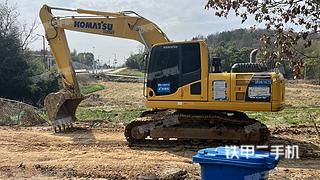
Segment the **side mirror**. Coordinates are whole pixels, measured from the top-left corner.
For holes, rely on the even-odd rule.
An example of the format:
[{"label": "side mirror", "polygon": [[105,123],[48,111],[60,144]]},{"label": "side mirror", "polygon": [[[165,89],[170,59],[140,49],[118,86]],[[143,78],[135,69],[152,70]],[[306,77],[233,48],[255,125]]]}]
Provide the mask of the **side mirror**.
[{"label": "side mirror", "polygon": [[146,62],[147,62],[149,54],[150,53],[144,53],[143,61]]}]

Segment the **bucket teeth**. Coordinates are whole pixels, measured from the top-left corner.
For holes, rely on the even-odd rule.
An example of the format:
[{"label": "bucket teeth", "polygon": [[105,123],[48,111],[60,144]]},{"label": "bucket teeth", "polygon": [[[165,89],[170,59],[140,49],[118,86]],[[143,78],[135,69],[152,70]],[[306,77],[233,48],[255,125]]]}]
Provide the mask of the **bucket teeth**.
[{"label": "bucket teeth", "polygon": [[54,128],[54,132],[57,133],[58,133],[57,127],[56,126],[52,127]]},{"label": "bucket teeth", "polygon": [[[70,128],[69,123],[66,124],[66,129],[69,130]],[[70,124],[71,124],[71,123],[70,122]]]},{"label": "bucket teeth", "polygon": [[60,133],[72,131],[73,127],[73,123],[69,122],[66,122],[68,123],[53,126],[54,132],[56,133]]},{"label": "bucket teeth", "polygon": [[73,129],[73,123],[71,122],[69,123],[67,123],[67,131],[72,131]]},{"label": "bucket teeth", "polygon": [[65,124],[62,124],[62,131],[66,131],[66,127]]}]

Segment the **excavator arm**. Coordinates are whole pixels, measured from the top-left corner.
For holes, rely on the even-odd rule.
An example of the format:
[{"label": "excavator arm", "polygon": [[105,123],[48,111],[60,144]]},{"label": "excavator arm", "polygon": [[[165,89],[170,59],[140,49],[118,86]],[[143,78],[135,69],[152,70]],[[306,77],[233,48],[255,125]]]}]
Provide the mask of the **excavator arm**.
[{"label": "excavator arm", "polygon": [[[77,107],[84,97],[81,93],[72,64],[69,47],[65,33],[65,30],[75,31],[100,35],[122,38],[134,40],[143,43],[148,51],[155,44],[169,41],[169,40],[163,31],[155,24],[132,11],[125,11],[116,13],[77,9],[70,9],[50,7],[45,4],[40,11],[40,17],[46,33],[46,37],[49,44],[63,82],[63,89],[56,93],[52,93],[47,96],[44,103],[55,131],[59,128],[60,131],[72,125],[75,120],[75,112]],[[52,15],[52,10],[68,11],[78,14],[77,16],[66,16],[60,17]],[[85,14],[85,16],[80,16],[80,14]]]}]

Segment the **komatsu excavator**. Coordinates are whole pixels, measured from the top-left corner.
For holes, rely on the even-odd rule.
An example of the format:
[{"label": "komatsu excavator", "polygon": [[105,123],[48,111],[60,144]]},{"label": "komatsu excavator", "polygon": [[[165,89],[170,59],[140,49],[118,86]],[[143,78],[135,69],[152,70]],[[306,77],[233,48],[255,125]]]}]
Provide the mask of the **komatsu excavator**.
[{"label": "komatsu excavator", "polygon": [[[256,120],[250,118],[242,111],[273,112],[280,111],[284,106],[284,78],[280,73],[263,71],[257,63],[240,63],[233,65],[231,72],[222,72],[219,58],[210,59],[208,49],[204,41],[171,42],[166,35],[157,25],[136,13],[132,11],[112,12],[106,12],[78,9],[55,8],[44,5],[40,12],[40,17],[44,27],[48,41],[63,82],[64,88],[58,92],[49,94],[45,100],[45,106],[55,131],[62,131],[72,127],[72,123],[76,120],[75,113],[77,107],[84,97],[80,92],[79,85],[72,65],[70,52],[64,30],[74,31],[135,40],[142,43],[148,52],[146,59],[147,63],[146,80],[144,86],[144,94],[146,98],[146,107],[152,110],[142,113],[141,118],[134,120],[125,127],[125,136],[130,145],[142,145],[166,143],[192,143],[199,144],[213,142],[249,144],[263,143],[269,137],[269,131],[265,125]],[[77,14],[73,16],[55,16],[51,13],[54,10],[67,11]]]}]

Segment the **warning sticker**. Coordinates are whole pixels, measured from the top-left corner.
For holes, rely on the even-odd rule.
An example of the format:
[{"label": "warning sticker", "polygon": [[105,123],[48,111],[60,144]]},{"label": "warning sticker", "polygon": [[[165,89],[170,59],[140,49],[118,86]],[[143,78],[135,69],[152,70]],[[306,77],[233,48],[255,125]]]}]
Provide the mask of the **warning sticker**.
[{"label": "warning sticker", "polygon": [[226,81],[222,80],[216,80],[218,81],[213,81],[213,100],[227,100],[226,91]]},{"label": "warning sticker", "polygon": [[266,86],[251,86],[253,87],[249,87],[248,92],[248,97],[251,98],[260,99],[264,99],[269,98],[271,94],[270,93],[270,87]]}]

